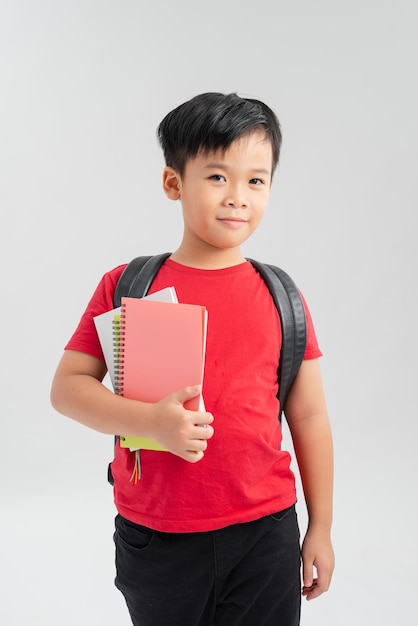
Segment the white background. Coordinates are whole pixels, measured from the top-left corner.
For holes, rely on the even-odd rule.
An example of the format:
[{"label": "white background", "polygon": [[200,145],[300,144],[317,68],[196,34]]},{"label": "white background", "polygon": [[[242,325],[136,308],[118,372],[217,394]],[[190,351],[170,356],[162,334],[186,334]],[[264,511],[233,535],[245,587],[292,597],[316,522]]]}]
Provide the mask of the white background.
[{"label": "white background", "polygon": [[[181,234],[180,206],[165,199],[161,190],[162,159],[154,129],[169,110],[202,91],[232,92],[265,100],[278,114],[284,134],[283,151],[270,206],[262,225],[243,251],[248,255],[282,266],[293,276],[309,301],[323,353],[322,367],[335,440],[336,466],[334,541],[337,561],[332,589],[314,603],[303,603],[303,624],[325,626],[416,624],[417,503],[416,400],[417,303],[416,288],[418,89],[417,4],[411,0],[289,0],[173,1],[111,0],[5,0],[0,7],[0,107],[1,299],[1,410],[0,622],[6,626],[129,625],[123,598],[113,586],[113,500],[105,474],[112,452],[112,438],[89,430],[54,412],[49,403],[50,382],[61,353],[102,273],[137,255],[175,249]],[[306,521],[302,498],[299,507],[302,529]]]}]

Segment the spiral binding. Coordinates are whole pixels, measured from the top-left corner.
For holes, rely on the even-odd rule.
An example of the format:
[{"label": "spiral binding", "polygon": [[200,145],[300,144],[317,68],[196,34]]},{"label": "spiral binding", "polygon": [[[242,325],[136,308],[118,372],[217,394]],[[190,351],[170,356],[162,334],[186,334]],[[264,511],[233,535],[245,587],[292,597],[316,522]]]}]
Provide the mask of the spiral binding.
[{"label": "spiral binding", "polygon": [[[113,343],[114,363],[114,383],[115,393],[121,396],[124,396],[124,349],[125,327],[125,306],[122,302],[121,308],[121,312],[119,315],[115,314],[112,324]],[[141,477],[140,450],[130,452],[133,459],[133,470],[129,481],[135,485],[137,484]]]},{"label": "spiral binding", "polygon": [[125,306],[122,304],[120,315],[115,315],[113,321],[112,327],[113,331],[113,341],[114,363],[114,380],[115,392],[119,395],[124,396],[124,347],[124,324]]}]

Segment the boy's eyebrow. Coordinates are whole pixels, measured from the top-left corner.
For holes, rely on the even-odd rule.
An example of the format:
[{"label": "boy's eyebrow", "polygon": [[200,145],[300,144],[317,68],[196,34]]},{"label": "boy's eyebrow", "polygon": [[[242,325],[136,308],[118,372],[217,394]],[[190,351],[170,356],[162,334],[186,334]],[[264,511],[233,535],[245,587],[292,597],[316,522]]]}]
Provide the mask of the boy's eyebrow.
[{"label": "boy's eyebrow", "polygon": [[[226,170],[230,169],[229,166],[224,163],[210,162],[204,166],[204,169],[222,169]],[[258,167],[251,168],[250,166],[249,170],[253,173],[263,174],[266,175],[270,176],[272,171],[265,168],[256,168]]]}]

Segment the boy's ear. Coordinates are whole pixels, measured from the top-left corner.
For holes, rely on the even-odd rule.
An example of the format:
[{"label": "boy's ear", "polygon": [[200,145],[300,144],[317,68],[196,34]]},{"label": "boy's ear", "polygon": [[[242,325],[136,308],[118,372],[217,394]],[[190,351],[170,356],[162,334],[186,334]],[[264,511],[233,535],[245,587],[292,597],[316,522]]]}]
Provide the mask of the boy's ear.
[{"label": "boy's ear", "polygon": [[181,195],[181,181],[180,176],[176,170],[170,166],[166,166],[163,171],[163,189],[168,198],[172,200],[176,200],[180,199]]}]

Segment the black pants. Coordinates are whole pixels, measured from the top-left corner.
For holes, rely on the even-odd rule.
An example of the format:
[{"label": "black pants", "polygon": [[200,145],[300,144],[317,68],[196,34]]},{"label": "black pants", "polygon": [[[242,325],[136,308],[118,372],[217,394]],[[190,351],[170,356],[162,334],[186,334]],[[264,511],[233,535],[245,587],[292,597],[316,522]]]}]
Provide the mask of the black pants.
[{"label": "black pants", "polygon": [[301,596],[299,531],[295,509],[291,507],[279,513],[252,522],[230,526],[216,531],[197,533],[162,533],[135,524],[118,515],[115,520],[116,572],[115,584],[124,595],[134,626],[295,626],[299,625]]}]

